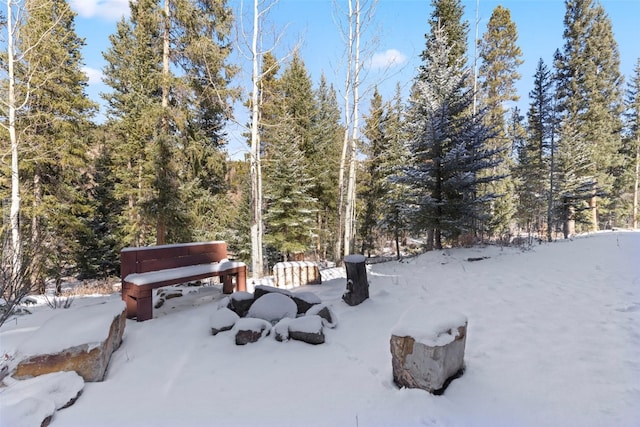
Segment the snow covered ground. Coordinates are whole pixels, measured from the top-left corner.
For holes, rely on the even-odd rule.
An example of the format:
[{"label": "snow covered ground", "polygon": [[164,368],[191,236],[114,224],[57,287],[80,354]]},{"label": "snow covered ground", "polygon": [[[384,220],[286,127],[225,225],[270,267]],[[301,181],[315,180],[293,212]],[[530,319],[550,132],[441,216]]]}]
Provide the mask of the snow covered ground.
[{"label": "snow covered ground", "polygon": [[[640,426],[640,232],[606,232],[533,247],[529,250],[493,247],[434,251],[409,260],[372,265],[368,270],[371,298],[354,308],[341,301],[346,282],[342,274],[334,274],[320,285],[297,288],[293,292],[313,292],[332,307],[340,321],[335,329],[326,329],[326,343],[315,346],[296,341],[278,342],[270,336],[254,344],[236,346],[230,331],[211,336],[208,319],[222,296],[220,287],[189,288],[193,293],[170,300],[154,312],[155,319],[145,322],[127,321],[123,344],[114,354],[104,383],[87,383],[76,404],[56,413],[50,426],[243,426],[621,426]],[[407,309],[422,307],[426,314],[431,307],[446,308],[465,314],[469,321],[464,376],[453,381],[442,397],[419,390],[399,389],[393,383],[389,343],[391,331]],[[12,319],[0,328],[0,354],[11,355],[15,348],[58,311],[40,305],[33,314]],[[76,299],[69,310],[107,299],[119,299],[115,296]],[[73,325],[59,334],[72,334]],[[473,262],[468,258],[487,258]]]}]

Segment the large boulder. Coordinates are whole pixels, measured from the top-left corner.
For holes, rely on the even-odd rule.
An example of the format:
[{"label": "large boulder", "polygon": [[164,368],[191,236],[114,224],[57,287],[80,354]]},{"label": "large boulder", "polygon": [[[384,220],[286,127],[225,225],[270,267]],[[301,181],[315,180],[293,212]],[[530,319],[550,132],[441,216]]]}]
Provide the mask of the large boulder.
[{"label": "large boulder", "polygon": [[254,299],[256,300],[267,294],[274,293],[282,294],[291,297],[293,296],[292,292],[286,289],[279,288],[271,286],[265,285],[257,285],[254,290]]},{"label": "large boulder", "polygon": [[394,382],[400,387],[419,388],[434,394],[442,394],[448,385],[450,381],[462,375],[464,368],[464,355],[467,331],[467,318],[463,315],[450,310],[422,307],[417,307],[407,311],[393,329],[390,344]]},{"label": "large boulder", "polygon": [[[74,371],[88,382],[103,381],[112,354],[121,344],[126,322],[126,307],[124,302],[119,299],[99,304],[62,310],[39,329],[16,349],[16,359],[20,360],[13,376],[17,379],[23,379],[60,371]],[[52,341],[52,335],[58,338]]]},{"label": "large boulder", "polygon": [[262,319],[274,324],[283,319],[284,318],[295,318],[297,314],[297,306],[293,299],[286,295],[278,293],[268,293],[255,300],[247,313],[247,317]]}]

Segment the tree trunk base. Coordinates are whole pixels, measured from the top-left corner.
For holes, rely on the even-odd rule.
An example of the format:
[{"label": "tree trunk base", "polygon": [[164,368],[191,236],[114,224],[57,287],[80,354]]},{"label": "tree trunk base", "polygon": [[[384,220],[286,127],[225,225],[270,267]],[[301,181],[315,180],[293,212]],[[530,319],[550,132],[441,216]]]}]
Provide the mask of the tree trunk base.
[{"label": "tree trunk base", "polygon": [[358,305],[368,298],[369,298],[369,287],[366,270],[365,257],[361,255],[352,255],[345,257],[344,262],[347,275],[347,289],[342,298],[348,305],[353,306]]}]

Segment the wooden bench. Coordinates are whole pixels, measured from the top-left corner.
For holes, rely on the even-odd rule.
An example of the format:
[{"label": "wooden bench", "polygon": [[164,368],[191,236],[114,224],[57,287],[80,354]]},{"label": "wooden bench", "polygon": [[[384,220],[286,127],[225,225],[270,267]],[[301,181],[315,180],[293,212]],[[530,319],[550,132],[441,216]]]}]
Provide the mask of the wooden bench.
[{"label": "wooden bench", "polygon": [[227,259],[227,246],[225,241],[163,245],[144,247],[129,247],[121,250],[121,264],[122,298],[126,304],[126,312],[127,318],[135,318],[139,321],[144,321],[152,318],[152,293],[154,289],[171,285],[195,281],[210,277],[219,276],[223,284],[223,293],[229,294],[233,292],[234,280],[238,291],[246,291],[246,264],[239,262],[232,262]]}]

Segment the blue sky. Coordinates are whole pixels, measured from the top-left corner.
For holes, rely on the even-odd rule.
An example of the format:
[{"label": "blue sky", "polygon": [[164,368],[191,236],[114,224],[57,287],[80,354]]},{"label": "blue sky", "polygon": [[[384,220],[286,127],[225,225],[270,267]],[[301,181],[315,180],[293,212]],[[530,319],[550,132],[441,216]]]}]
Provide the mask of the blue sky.
[{"label": "blue sky", "polygon": [[[424,48],[424,34],[430,30],[427,23],[431,11],[430,0],[379,0],[374,18],[364,37],[378,40],[370,43],[368,82],[378,81],[384,98],[392,97],[397,81],[407,91],[420,63],[419,55]],[[342,83],[341,63],[343,59],[344,44],[336,23],[337,16],[334,0],[281,0],[270,12],[265,28],[272,28],[285,35],[275,55],[283,55],[295,45],[301,43],[301,55],[316,84],[322,74],[340,90]],[[519,38],[517,42],[523,52],[524,63],[519,70],[522,76],[518,89],[521,97],[520,106],[526,111],[533,76],[537,62],[541,57],[550,67],[554,51],[563,46],[562,32],[565,7],[563,0],[480,0],[478,13],[480,37],[485,30],[493,9],[500,4],[511,10],[511,17],[517,26]],[[108,90],[100,82],[100,69],[105,65],[101,52],[109,48],[108,35],[114,32],[117,20],[128,12],[128,0],[70,0],[71,6],[78,14],[76,25],[78,35],[86,39],[86,46],[83,52],[88,73],[91,78],[88,94],[97,101],[99,93]],[[622,72],[628,80],[640,55],[640,0],[600,0],[612,22],[614,33],[619,46]],[[241,42],[234,58],[244,69],[237,82],[248,94],[250,67],[239,53],[243,47]],[[463,0],[466,17],[470,24],[470,50],[472,45],[476,13],[476,0]],[[244,142],[237,139],[231,131],[229,151],[232,156],[244,148]],[[230,0],[229,4],[239,13],[240,0]],[[244,0],[245,10],[250,10],[253,0]],[[366,97],[362,108],[368,108],[370,98]],[[245,111],[237,111],[239,117],[247,116]],[[244,110],[241,105],[236,110]]]}]

